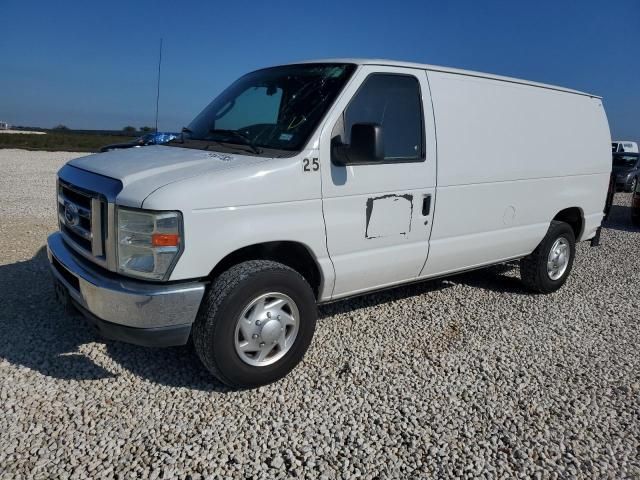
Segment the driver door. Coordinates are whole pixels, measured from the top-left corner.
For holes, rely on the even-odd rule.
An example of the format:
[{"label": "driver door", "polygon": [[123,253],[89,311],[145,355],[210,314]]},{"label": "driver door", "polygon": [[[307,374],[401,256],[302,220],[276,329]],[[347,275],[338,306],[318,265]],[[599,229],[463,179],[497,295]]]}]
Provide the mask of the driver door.
[{"label": "driver door", "polygon": [[[330,113],[321,133],[319,153],[321,163],[323,208],[325,219],[328,251],[334,266],[336,277],[332,298],[338,298],[411,280],[417,277],[427,259],[435,200],[436,172],[435,140],[431,99],[425,70],[377,66],[362,66],[356,73]],[[332,141],[349,145],[351,126],[358,123],[373,123],[381,125],[385,160],[370,164],[338,165],[332,155]]]}]

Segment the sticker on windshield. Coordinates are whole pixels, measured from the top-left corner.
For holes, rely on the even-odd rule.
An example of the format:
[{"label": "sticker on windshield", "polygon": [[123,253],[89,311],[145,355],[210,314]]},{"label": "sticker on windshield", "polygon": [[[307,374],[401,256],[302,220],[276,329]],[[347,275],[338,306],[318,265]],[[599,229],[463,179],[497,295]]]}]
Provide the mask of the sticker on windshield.
[{"label": "sticker on windshield", "polygon": [[283,133],[279,136],[279,140],[284,141],[289,141],[293,138],[293,134],[289,133]]}]

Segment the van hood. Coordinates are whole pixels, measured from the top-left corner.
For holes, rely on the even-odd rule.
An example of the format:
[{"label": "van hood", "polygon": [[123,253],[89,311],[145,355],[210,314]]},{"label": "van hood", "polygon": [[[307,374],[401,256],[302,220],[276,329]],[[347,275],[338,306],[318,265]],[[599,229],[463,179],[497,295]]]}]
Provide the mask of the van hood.
[{"label": "van hood", "polygon": [[118,180],[122,183],[123,188],[117,199],[118,204],[128,206],[139,207],[147,196],[154,191],[166,185],[196,176],[217,171],[240,167],[246,167],[269,160],[268,158],[221,152],[163,146],[148,146],[95,154],[75,159],[68,163],[74,167]]}]

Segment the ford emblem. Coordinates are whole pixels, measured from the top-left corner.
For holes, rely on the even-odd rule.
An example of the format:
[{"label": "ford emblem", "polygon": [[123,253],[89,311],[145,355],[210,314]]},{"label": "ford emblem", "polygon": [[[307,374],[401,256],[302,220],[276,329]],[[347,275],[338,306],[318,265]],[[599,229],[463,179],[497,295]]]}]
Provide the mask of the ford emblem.
[{"label": "ford emblem", "polygon": [[80,219],[78,209],[76,205],[70,203],[66,203],[64,213],[65,223],[69,226],[78,226]]}]

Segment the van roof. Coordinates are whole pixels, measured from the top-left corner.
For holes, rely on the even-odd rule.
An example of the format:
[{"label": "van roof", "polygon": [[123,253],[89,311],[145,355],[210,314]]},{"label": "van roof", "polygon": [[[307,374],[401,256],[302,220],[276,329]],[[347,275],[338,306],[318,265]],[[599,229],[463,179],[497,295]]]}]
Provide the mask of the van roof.
[{"label": "van roof", "polygon": [[390,66],[410,68],[450,73],[475,77],[493,79],[507,82],[533,86],[597,98],[602,98],[602,97],[585,92],[548,84],[536,82],[510,77],[497,75],[474,71],[433,65],[383,59],[349,58],[330,58],[328,59],[309,60],[295,63],[350,63],[360,65],[367,65]]}]

